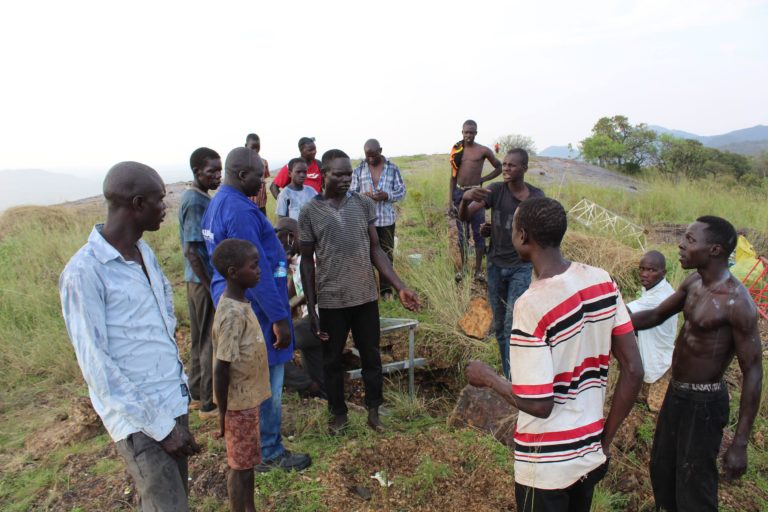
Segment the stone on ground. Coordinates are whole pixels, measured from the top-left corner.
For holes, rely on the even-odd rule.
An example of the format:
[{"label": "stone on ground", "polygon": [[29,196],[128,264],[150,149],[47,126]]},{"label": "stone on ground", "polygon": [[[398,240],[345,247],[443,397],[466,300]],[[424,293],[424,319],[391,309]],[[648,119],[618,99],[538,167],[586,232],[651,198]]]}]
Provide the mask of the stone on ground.
[{"label": "stone on ground", "polygon": [[458,324],[464,334],[470,337],[482,340],[486,338],[492,324],[492,311],[487,301],[484,297],[475,297],[471,299],[467,313],[460,319]]},{"label": "stone on ground", "polygon": [[497,440],[509,447],[515,446],[513,438],[518,411],[515,407],[508,403],[492,390],[468,385],[461,392],[457,404],[447,420],[448,425],[456,427],[473,427],[492,434]]}]

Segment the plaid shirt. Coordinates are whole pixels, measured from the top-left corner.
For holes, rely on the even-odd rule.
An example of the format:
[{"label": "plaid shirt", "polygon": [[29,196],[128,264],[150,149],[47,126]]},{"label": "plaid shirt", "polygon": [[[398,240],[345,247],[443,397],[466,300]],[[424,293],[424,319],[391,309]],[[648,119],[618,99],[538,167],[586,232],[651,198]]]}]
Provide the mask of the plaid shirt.
[{"label": "plaid shirt", "polygon": [[368,163],[364,160],[354,169],[350,191],[360,193],[385,191],[389,198],[384,201],[375,201],[377,218],[373,224],[378,227],[389,226],[395,224],[396,214],[393,203],[405,197],[406,191],[399,168],[393,162],[385,158],[385,165],[381,173],[378,184],[374,186]]}]

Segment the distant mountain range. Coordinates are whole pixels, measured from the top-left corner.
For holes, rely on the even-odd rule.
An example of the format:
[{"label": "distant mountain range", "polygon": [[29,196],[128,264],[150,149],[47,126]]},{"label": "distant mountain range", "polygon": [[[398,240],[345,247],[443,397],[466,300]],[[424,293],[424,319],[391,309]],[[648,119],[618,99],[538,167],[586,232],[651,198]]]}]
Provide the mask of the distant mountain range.
[{"label": "distant mountain range", "polygon": [[650,124],[649,128],[660,134],[669,134],[680,138],[697,140],[706,146],[741,154],[752,155],[768,150],[768,126],[764,125],[757,125],[753,127],[732,131],[724,134],[711,136],[702,136],[680,130],[676,130]]},{"label": "distant mountain range", "polygon": [[0,211],[13,206],[32,204],[37,205],[46,205],[75,200],[95,195],[102,194],[102,184],[101,179],[89,179],[66,174],[50,172],[38,169],[20,169],[18,170],[6,170],[0,171],[0,182],[4,183],[0,190]]}]

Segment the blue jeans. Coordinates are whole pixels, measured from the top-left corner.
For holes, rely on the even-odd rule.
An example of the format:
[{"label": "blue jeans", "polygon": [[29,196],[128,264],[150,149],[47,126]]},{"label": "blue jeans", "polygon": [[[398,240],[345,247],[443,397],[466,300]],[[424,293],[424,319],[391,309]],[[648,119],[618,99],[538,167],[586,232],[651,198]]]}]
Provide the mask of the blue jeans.
[{"label": "blue jeans", "polygon": [[489,260],[487,264],[487,281],[489,301],[493,314],[493,326],[500,352],[503,372],[506,378],[510,380],[509,347],[509,342],[512,326],[514,302],[528,289],[531,280],[532,268],[531,263],[524,263],[508,268],[496,266]]},{"label": "blue jeans", "polygon": [[282,443],[281,434],[281,408],[285,364],[278,364],[273,366],[269,366],[270,384],[272,396],[260,404],[260,437],[262,456],[263,461],[270,461],[282,455],[285,449]]}]

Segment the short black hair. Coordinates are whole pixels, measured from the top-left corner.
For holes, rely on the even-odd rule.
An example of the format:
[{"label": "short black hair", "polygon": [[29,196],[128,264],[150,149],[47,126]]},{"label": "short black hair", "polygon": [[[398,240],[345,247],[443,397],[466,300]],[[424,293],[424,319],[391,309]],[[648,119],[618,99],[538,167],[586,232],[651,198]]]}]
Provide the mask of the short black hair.
[{"label": "short black hair", "polygon": [[300,149],[305,145],[310,144],[315,142],[315,138],[313,137],[301,137],[298,142],[298,148]]},{"label": "short black hair", "polygon": [[246,137],[246,143],[251,140],[260,141],[260,137],[257,134],[253,133],[249,133]]},{"label": "short black hair", "polygon": [[287,165],[289,172],[293,172],[293,166],[298,163],[307,163],[303,160],[305,159],[299,158],[298,157],[290,160]]},{"label": "short black hair", "polygon": [[462,126],[470,125],[475,127],[476,128],[478,127],[477,122],[471,119],[469,119],[465,121]]},{"label": "short black hair", "polygon": [[325,152],[322,156],[321,162],[322,166],[321,165],[322,170],[327,170],[328,166],[333,159],[342,158],[350,158],[346,153],[341,150],[337,149],[332,149]]},{"label": "short black hair", "polygon": [[219,274],[226,278],[227,274],[227,269],[231,267],[239,268],[245,263],[247,254],[250,248],[258,251],[255,245],[246,240],[231,238],[223,241],[217,245],[212,257],[213,264]]},{"label": "short black hair", "polygon": [[206,147],[202,147],[197,149],[191,154],[190,159],[190,167],[194,173],[195,168],[200,169],[204,167],[206,163],[206,160],[213,159],[221,159],[220,155],[215,151]]},{"label": "short black hair", "polygon": [[529,155],[527,151],[525,149],[521,148],[513,148],[513,149],[508,150],[507,155],[513,154],[517,154],[520,155],[522,162],[523,165],[527,167],[528,165],[529,159]]},{"label": "short black hair", "polygon": [[524,229],[540,247],[559,247],[567,229],[567,217],[563,206],[557,201],[551,198],[544,197],[528,198],[517,207],[516,220],[518,229]]},{"label": "short black hair", "polygon": [[733,225],[725,219],[715,216],[708,215],[697,218],[696,221],[706,224],[707,242],[709,243],[721,245],[725,252],[726,257],[730,256],[736,247],[737,241],[737,233]]}]

